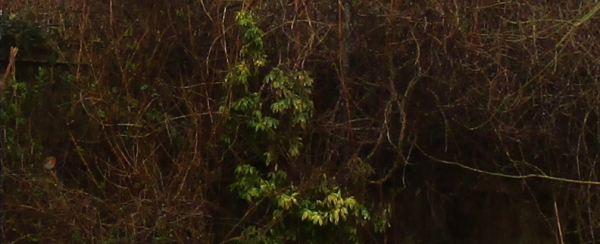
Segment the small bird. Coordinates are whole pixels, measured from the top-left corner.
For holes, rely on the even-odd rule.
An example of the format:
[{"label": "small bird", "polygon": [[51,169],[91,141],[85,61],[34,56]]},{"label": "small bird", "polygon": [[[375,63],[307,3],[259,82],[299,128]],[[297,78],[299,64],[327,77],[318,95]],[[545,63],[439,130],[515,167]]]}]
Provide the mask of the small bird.
[{"label": "small bird", "polygon": [[52,156],[45,158],[43,162],[44,162],[43,167],[44,165],[44,169],[51,170],[56,166],[56,158]]}]

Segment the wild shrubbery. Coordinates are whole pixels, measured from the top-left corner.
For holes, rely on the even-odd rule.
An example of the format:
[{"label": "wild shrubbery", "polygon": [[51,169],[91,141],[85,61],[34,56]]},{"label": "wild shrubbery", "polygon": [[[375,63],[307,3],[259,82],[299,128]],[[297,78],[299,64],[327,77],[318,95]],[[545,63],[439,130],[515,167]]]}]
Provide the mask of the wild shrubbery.
[{"label": "wild shrubbery", "polygon": [[[598,48],[597,21],[600,4],[535,2],[521,3],[443,3],[435,1],[298,1],[271,3],[256,1],[173,1],[92,3],[77,1],[44,1],[26,6],[14,1],[3,11],[21,22],[3,22],[4,29],[11,27],[14,43],[23,52],[31,52],[38,44],[59,54],[47,64],[22,62],[20,55],[3,76],[2,119],[3,240],[20,242],[187,243],[238,242],[395,242],[524,242],[561,240],[584,243],[596,240],[598,129]],[[43,170],[43,160],[50,155],[56,157],[56,169]]]}]

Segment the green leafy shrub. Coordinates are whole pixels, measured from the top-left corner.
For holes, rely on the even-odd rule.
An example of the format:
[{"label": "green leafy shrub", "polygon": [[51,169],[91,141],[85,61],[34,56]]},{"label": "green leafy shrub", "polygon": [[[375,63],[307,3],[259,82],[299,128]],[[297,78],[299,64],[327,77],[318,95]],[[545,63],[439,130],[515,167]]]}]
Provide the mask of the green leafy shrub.
[{"label": "green leafy shrub", "polygon": [[[258,26],[258,19],[250,12],[239,12],[236,18],[244,44],[240,52],[242,58],[227,75],[225,82],[229,93],[221,110],[229,114],[233,132],[238,123],[244,124],[255,134],[247,138],[258,138],[258,140],[237,141],[242,144],[264,143],[267,147],[261,152],[266,166],[273,165],[266,173],[249,164],[238,165],[235,170],[236,180],[230,188],[252,206],[267,205],[271,216],[263,225],[248,225],[237,239],[240,243],[281,243],[299,238],[310,243],[322,243],[322,241],[334,241],[331,230],[342,231],[348,240],[358,240],[356,226],[366,224],[371,218],[368,210],[351,196],[344,196],[337,185],[327,182],[327,175],[323,175],[321,187],[313,186],[301,191],[293,185],[284,169],[279,166],[299,156],[302,148],[302,136],[308,125],[314,109],[312,99],[313,81],[308,72],[301,70],[289,69],[282,65],[273,68],[261,79],[256,79],[260,74],[260,69],[268,65],[264,51],[262,37],[264,33]],[[251,84],[250,81],[261,81],[257,84]],[[259,89],[252,90],[253,86]]]}]

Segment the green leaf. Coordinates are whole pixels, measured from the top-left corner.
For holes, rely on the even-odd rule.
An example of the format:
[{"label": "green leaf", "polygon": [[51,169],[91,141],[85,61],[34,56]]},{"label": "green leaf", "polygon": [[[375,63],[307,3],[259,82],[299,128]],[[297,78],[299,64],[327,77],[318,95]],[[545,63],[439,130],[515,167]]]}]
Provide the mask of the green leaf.
[{"label": "green leaf", "polygon": [[308,210],[303,210],[301,218],[303,221],[307,219],[307,217],[308,219],[310,215],[310,211]]}]

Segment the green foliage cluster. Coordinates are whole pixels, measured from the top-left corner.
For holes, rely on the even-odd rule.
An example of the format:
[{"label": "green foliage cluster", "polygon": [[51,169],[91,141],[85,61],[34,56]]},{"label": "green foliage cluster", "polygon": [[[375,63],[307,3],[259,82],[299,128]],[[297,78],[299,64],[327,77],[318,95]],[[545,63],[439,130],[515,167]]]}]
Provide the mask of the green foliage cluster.
[{"label": "green foliage cluster", "polygon": [[[48,69],[39,66],[34,77],[31,77],[34,82],[30,82],[19,80],[13,75],[9,75],[5,85],[6,92],[2,97],[0,104],[0,122],[5,130],[3,146],[5,150],[4,155],[11,159],[9,162],[14,163],[32,160],[41,160],[43,156],[44,147],[40,140],[39,128],[28,128],[27,125],[38,111],[36,111],[39,104],[44,102],[48,95],[48,89],[50,78]],[[33,151],[34,154],[28,153]]]},{"label": "green foliage cluster", "polygon": [[371,221],[371,216],[367,208],[357,202],[353,196],[344,197],[339,187],[330,184],[324,174],[320,184],[313,189],[300,192],[298,188],[287,183],[287,175],[284,171],[276,170],[268,173],[264,178],[257,169],[247,164],[236,167],[236,182],[230,187],[235,191],[252,206],[266,204],[272,206],[271,217],[264,226],[248,226],[236,240],[242,243],[280,243],[288,241],[296,241],[301,240],[311,243],[322,243],[326,241],[331,241],[332,236],[327,233],[333,230],[343,233],[344,239],[360,243],[356,227],[366,225]]},{"label": "green foliage cluster", "polygon": [[[271,220],[265,226],[248,226],[239,238],[240,243],[280,243],[291,240],[296,241],[300,233],[306,232],[311,234],[303,236],[303,240],[312,243],[320,243],[330,237],[326,235],[320,236],[316,230],[322,226],[333,225],[345,230],[349,239],[357,241],[356,224],[366,224],[370,219],[369,211],[351,196],[343,197],[339,187],[323,184],[316,190],[304,190],[300,192],[287,178],[287,173],[278,167],[285,162],[279,155],[288,155],[292,159],[299,156],[302,145],[302,133],[306,128],[314,110],[312,99],[313,80],[306,71],[296,70],[286,70],[280,67],[272,68],[263,78],[258,90],[253,92],[249,90],[249,80],[261,74],[259,69],[267,65],[263,47],[262,34],[256,16],[250,12],[241,11],[235,16],[245,43],[240,51],[242,58],[227,76],[226,81],[230,90],[228,99],[233,100],[220,109],[225,112],[228,108],[232,113],[232,118],[242,122],[259,134],[266,133],[266,144],[289,144],[288,151],[269,150],[263,152],[266,158],[264,163],[268,166],[271,162],[274,166],[264,178],[258,169],[248,164],[238,165],[235,170],[237,180],[231,187],[242,198],[249,202],[251,206],[262,204],[273,204]],[[294,222],[295,226],[285,225],[284,222]],[[318,199],[318,195],[324,195],[325,199]],[[281,121],[287,121],[284,127]],[[256,143],[250,141],[241,143]],[[271,145],[266,148],[276,148]],[[354,217],[352,222],[348,217]],[[239,92],[235,93],[236,88]]]},{"label": "green foliage cluster", "polygon": [[[313,81],[308,72],[301,70],[288,70],[283,67],[273,67],[258,84],[251,84],[250,80],[256,80],[260,74],[261,68],[267,66],[262,37],[265,33],[259,28],[257,17],[251,12],[242,12],[236,14],[236,19],[243,37],[244,43],[240,51],[241,59],[227,75],[225,81],[229,91],[225,104],[220,110],[225,112],[229,111],[232,115],[231,119],[244,123],[256,132],[265,133],[270,142],[281,141],[289,145],[289,155],[295,157],[299,155],[302,144],[301,134],[306,127],[314,108],[312,97]],[[267,164],[278,155],[269,155],[273,152],[266,152],[268,157]],[[254,87],[253,91],[250,87]]]}]

